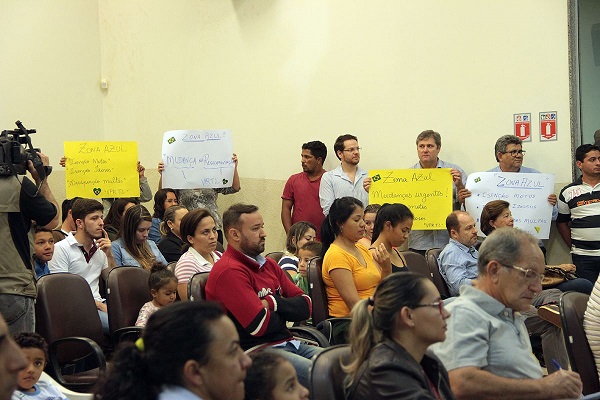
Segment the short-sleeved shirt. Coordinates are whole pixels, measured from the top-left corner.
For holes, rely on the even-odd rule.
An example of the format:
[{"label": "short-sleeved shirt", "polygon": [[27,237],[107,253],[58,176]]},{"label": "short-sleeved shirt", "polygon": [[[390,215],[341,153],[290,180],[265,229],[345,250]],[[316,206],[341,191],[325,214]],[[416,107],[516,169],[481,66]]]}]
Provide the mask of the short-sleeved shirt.
[{"label": "short-sleeved shirt", "polygon": [[316,235],[319,236],[320,227],[324,218],[319,198],[319,192],[322,176],[313,181],[310,180],[307,173],[302,172],[289,177],[285,185],[281,199],[290,200],[293,202],[292,217],[292,224],[302,221],[307,221],[312,223],[319,228]]},{"label": "short-sleeved shirt", "polygon": [[[174,273],[177,278],[179,284],[187,283],[194,274],[200,272],[210,272],[213,265],[208,261],[197,251],[194,248],[190,247],[180,258],[176,265]],[[220,259],[220,254],[216,252],[211,252],[214,262]]]},{"label": "short-sleeved shirt", "polygon": [[59,273],[63,272],[76,274],[82,276],[88,283],[92,292],[94,299],[98,301],[102,301],[99,290],[99,279],[102,270],[108,267],[108,260],[106,254],[102,251],[98,249],[94,252],[88,262],[82,250],[84,246],[78,242],[71,231],[66,238],[55,245],[54,254],[48,265],[51,273]]},{"label": "short-sleeved shirt", "polygon": [[357,291],[360,298],[364,299],[373,295],[377,286],[381,280],[381,273],[368,249],[360,243],[356,243],[356,247],[361,253],[366,263],[366,267],[360,264],[358,259],[335,244],[331,244],[324,257],[322,267],[322,276],[325,284],[328,301],[329,314],[333,317],[345,317],[350,314],[350,310],[344,301],[330,276],[330,272],[335,269],[345,269],[350,271]]},{"label": "short-sleeved shirt", "polygon": [[328,215],[331,206],[335,199],[348,196],[353,197],[361,201],[364,207],[368,206],[369,198],[369,194],[364,190],[363,183],[365,178],[368,177],[368,171],[359,168],[357,169],[354,182],[350,181],[340,164],[340,166],[331,171],[326,172],[322,177],[319,191],[320,205],[324,215]]},{"label": "short-sleeved shirt", "polygon": [[445,307],[452,314],[448,321],[446,337],[444,342],[434,344],[430,348],[443,363],[448,371],[464,367],[476,367],[499,376],[516,379],[537,379],[542,378],[543,374],[539,363],[532,352],[529,336],[524,323],[524,317],[506,306],[486,293],[472,286],[462,286],[460,290],[460,296]]},{"label": "short-sleeved shirt", "polygon": [[[441,230],[411,230],[409,238],[409,248],[424,251],[434,248],[442,248],[449,242],[449,235],[446,229]],[[438,159],[438,162],[436,168],[445,168],[456,169],[461,172],[462,182],[466,184],[467,174],[462,168],[455,164]],[[461,207],[457,200],[457,189],[453,182],[453,209],[457,210]],[[422,169],[422,165],[418,162],[409,168],[411,169]]]},{"label": "short-sleeved shirt", "polygon": [[598,218],[600,214],[600,184],[593,186],[579,180],[568,185],[561,190],[558,199],[559,214],[557,220],[559,222],[570,222],[571,242],[571,253],[584,256],[600,256],[600,224]]},{"label": "short-sleeved shirt", "polygon": [[155,305],[154,305],[153,301],[149,301],[144,304],[140,310],[139,313],[138,317],[135,323],[135,326],[145,327],[148,320],[150,316],[160,308]]},{"label": "short-sleeved shirt", "polygon": [[461,285],[472,285],[472,280],[476,278],[478,274],[478,265],[477,267],[478,251],[473,247],[468,247],[451,238],[449,242],[443,249],[438,258],[439,269],[442,276],[447,283],[450,292],[452,296],[458,296]]},{"label": "short-sleeved shirt", "polygon": [[67,400],[67,398],[62,394],[58,388],[49,382],[40,379],[37,383],[33,386],[34,390],[33,392],[23,392],[19,390],[15,390],[12,395],[11,400],[35,399],[36,400]]},{"label": "short-sleeved shirt", "polygon": [[283,270],[290,271],[297,273],[299,272],[298,266],[299,260],[296,256],[288,254],[289,255],[284,255],[279,261],[278,263],[281,267]]}]

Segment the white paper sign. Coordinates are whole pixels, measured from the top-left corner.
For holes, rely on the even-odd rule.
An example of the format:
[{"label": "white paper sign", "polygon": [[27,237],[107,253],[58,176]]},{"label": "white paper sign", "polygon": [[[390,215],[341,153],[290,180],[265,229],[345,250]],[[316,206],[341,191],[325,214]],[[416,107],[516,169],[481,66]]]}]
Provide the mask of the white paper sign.
[{"label": "white paper sign", "polygon": [[181,189],[210,188],[219,188],[232,186],[233,175],[235,166],[232,160],[233,144],[230,130],[175,130],[165,132],[163,137],[162,150],[162,159],[165,166],[162,176],[162,186],[166,188]]},{"label": "white paper sign", "polygon": [[495,200],[503,200],[510,203],[510,210],[514,219],[514,227],[527,231],[539,239],[549,239],[553,207],[548,201],[548,196],[553,193],[554,183],[554,176],[550,174],[535,173],[493,172],[477,172],[469,175],[467,181],[466,188],[472,192],[472,196],[465,200],[466,211],[474,218],[479,229],[482,208],[489,202]]}]

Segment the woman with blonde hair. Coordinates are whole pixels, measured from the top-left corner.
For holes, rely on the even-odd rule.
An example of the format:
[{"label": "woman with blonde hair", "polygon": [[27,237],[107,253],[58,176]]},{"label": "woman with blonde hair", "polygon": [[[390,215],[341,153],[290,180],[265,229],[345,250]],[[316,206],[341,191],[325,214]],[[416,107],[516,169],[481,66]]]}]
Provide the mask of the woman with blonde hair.
[{"label": "woman with blonde hair", "polygon": [[347,396],[348,400],[369,400],[388,399],[451,400],[455,398],[451,390],[447,371],[435,355],[426,351],[431,344],[444,341],[446,336],[446,319],[451,315],[445,309],[438,290],[429,279],[410,272],[401,274],[393,274],[387,277],[379,284],[373,297],[361,301],[355,305],[352,311],[352,322],[350,328],[350,343],[353,362],[343,368],[349,374]]},{"label": "woman with blonde hair", "polygon": [[148,236],[152,221],[152,217],[148,210],[143,206],[138,204],[130,208],[125,212],[123,223],[116,240],[111,245],[113,253],[117,266],[139,266],[149,271],[156,260],[166,265],[167,262],[156,245],[153,241],[148,240]]}]

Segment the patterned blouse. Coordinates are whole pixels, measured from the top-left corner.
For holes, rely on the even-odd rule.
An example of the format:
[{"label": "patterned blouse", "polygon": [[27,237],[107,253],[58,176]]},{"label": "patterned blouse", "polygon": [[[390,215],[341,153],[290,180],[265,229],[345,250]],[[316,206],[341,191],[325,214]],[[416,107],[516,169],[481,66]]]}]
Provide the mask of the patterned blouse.
[{"label": "patterned blouse", "polygon": [[179,190],[178,196],[179,204],[184,206],[191,211],[198,208],[204,208],[211,212],[215,220],[216,228],[220,230],[222,229],[222,219],[218,212],[217,199],[219,193],[226,195],[235,193],[238,191],[230,186],[225,188],[217,188],[183,189]]}]

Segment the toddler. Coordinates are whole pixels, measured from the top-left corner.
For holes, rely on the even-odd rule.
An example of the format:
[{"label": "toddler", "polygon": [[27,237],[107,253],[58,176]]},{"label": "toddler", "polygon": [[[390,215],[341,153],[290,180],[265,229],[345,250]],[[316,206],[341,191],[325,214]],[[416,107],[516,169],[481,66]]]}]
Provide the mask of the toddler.
[{"label": "toddler", "polygon": [[161,263],[155,262],[152,267],[148,283],[153,300],[144,304],[140,310],[138,318],[134,325],[144,327],[150,315],[160,308],[173,303],[176,299],[177,287],[177,279],[174,274],[170,271]]}]

